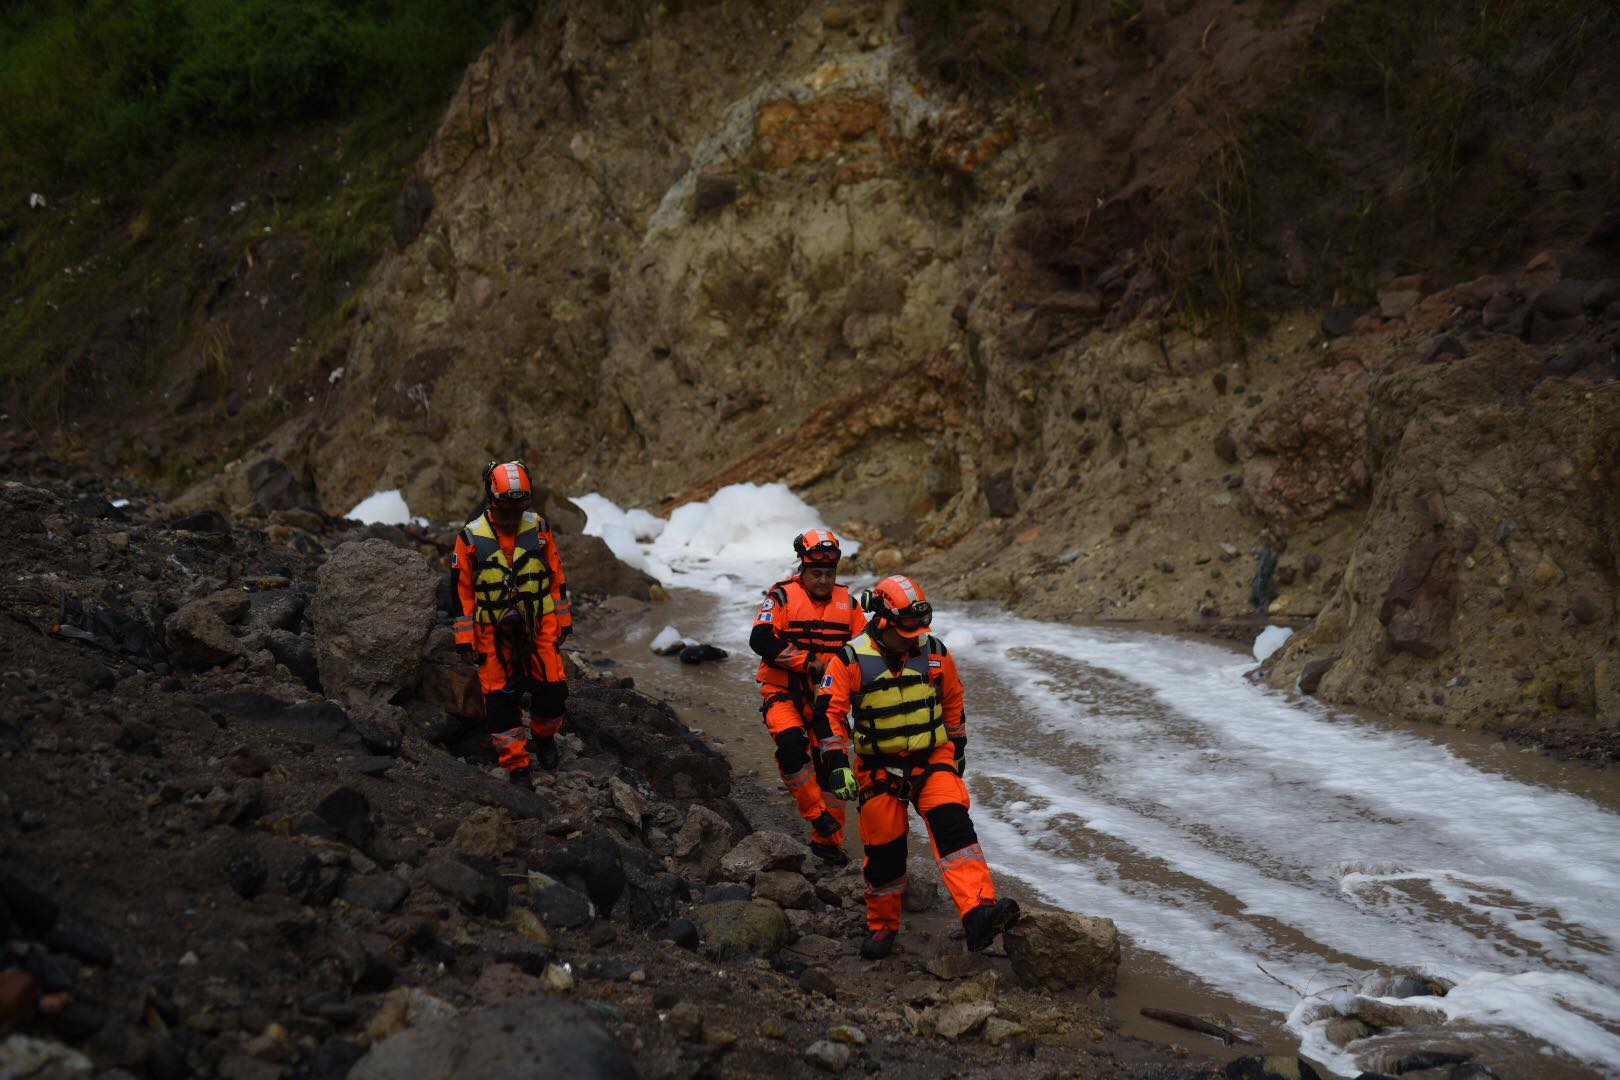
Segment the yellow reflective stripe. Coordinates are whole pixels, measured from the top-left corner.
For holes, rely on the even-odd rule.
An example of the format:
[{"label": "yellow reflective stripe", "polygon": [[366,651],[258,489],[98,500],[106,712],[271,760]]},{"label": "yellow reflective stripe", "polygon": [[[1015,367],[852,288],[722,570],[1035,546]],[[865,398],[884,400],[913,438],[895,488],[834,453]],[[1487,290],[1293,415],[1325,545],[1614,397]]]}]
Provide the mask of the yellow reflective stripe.
[{"label": "yellow reflective stripe", "polygon": [[903,873],[901,877],[890,883],[877,887],[868,886],[866,893],[867,897],[878,898],[903,892],[906,886],[906,878]]},{"label": "yellow reflective stripe", "polygon": [[974,844],[959,850],[937,860],[937,865],[942,871],[959,863],[973,861],[984,861],[984,856],[980,845]]}]

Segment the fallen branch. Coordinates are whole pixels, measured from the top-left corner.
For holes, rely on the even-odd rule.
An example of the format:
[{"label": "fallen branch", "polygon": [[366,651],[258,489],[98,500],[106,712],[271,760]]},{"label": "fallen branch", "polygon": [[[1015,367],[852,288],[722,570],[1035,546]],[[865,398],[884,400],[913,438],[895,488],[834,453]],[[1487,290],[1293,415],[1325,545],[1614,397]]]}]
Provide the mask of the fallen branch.
[{"label": "fallen branch", "polygon": [[1228,1046],[1238,1043],[1253,1046],[1253,1040],[1243,1035],[1221,1026],[1186,1013],[1145,1007],[1139,1010],[1140,1015],[1192,1031],[1219,1039]]},{"label": "fallen branch", "polygon": [[1260,964],[1256,961],[1256,967],[1269,978],[1291,991],[1297,996],[1303,999],[1308,996],[1298,988],[1289,983],[1268,971]]}]

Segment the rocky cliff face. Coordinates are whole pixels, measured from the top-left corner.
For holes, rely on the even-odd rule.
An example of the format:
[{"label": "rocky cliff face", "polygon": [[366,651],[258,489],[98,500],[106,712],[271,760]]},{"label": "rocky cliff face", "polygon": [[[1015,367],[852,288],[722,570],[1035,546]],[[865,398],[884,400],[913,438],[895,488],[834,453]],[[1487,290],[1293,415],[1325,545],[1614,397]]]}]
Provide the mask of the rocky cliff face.
[{"label": "rocky cliff face", "polygon": [[[1250,614],[1308,625],[1270,669],[1279,686],[1299,677],[1324,697],[1435,719],[1500,727],[1597,755],[1614,742],[1616,618],[1615,253],[1601,186],[1586,182],[1518,219],[1512,242],[1554,249],[1521,271],[1445,288],[1481,257],[1466,200],[1448,219],[1403,184],[1439,192],[1429,143],[1345,117],[1337,88],[1312,96],[1312,79],[1347,65],[1343,50],[1397,46],[1399,12],[1378,24],[1327,1],[1239,20],[1214,3],[1143,4],[1084,19],[1067,4],[1027,4],[1012,15],[960,5],[965,22],[943,27],[946,9],[782,1],[747,5],[546,4],[524,32],[504,34],[471,68],[397,207],[394,242],[327,365],[316,405],[192,500],[288,500],[299,486],[335,511],[378,488],[401,487],[415,511],[456,517],[487,457],[522,453],[554,489],[667,507],[737,480],[785,480],[862,541],[875,569],[906,566],[948,594],[994,598],[1041,617],[1203,621]],[[1562,122],[1539,137],[1504,112],[1500,139],[1533,140],[1542,170],[1579,166],[1581,143]],[[1534,61],[1547,100],[1582,101],[1607,77],[1599,64],[1554,85]],[[1338,226],[1355,198],[1385,215],[1372,248]],[[1501,41],[1446,42],[1469,70],[1496,62]],[[1482,149],[1480,192],[1520,175]],[[1273,146],[1280,124],[1314,154],[1309,170]],[[1399,169],[1362,162],[1385,134]],[[1427,244],[1432,274],[1400,274]],[[1573,48],[1550,16],[1547,48]]]}]

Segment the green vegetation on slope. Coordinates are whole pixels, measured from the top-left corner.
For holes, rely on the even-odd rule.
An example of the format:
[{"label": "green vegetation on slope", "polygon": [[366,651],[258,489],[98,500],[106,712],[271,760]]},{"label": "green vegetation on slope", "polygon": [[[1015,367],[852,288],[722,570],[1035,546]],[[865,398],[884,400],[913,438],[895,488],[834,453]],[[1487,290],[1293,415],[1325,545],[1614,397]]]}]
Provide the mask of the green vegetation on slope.
[{"label": "green vegetation on slope", "polygon": [[[317,337],[330,328],[386,241],[391,204],[468,61],[508,15],[520,19],[534,6],[521,0],[34,0],[0,7],[0,237],[0,382],[21,418],[42,433],[74,415],[122,409],[187,356],[218,386],[233,379],[222,329],[205,325],[266,236],[293,236],[316,273],[300,279],[309,325]],[[275,420],[265,402],[254,402],[238,417],[246,439]],[[28,207],[33,191],[45,196],[46,210]]]},{"label": "green vegetation on slope", "polygon": [[0,101],[0,187],[44,190],[72,185],[115,187],[167,165],[183,148],[214,138],[269,131],[295,122],[380,111],[407,113],[441,99],[472,51],[486,41],[500,18],[525,6],[513,0],[35,0],[8,6],[0,17]]}]

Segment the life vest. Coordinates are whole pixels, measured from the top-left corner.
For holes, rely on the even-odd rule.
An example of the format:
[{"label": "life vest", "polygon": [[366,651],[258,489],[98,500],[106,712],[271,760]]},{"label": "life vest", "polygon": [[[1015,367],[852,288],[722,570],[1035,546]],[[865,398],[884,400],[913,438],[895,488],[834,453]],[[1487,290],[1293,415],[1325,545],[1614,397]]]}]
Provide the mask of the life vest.
[{"label": "life vest", "polygon": [[[816,656],[828,656],[835,653],[851,639],[856,609],[847,585],[835,585],[829,599],[823,604],[813,600],[797,579],[788,579],[777,583],[767,590],[759,619],[768,619],[777,637]],[[789,672],[762,662],[756,673],[756,679],[765,685],[786,688],[796,681],[805,682],[804,678],[791,679]],[[807,685],[798,688],[806,697],[813,696],[813,689]],[[834,615],[841,615],[842,619],[829,619]]]},{"label": "life vest", "polygon": [[509,561],[486,514],[466,526],[464,533],[474,550],[474,587],[476,599],[475,621],[480,624],[496,624],[514,609],[520,612],[531,630],[542,616],[553,614],[555,608],[548,565],[542,553],[544,542],[540,534],[549,528],[541,517],[533,512],[524,512]]},{"label": "life vest", "polygon": [[916,655],[907,657],[898,671],[891,671],[889,663],[869,634],[863,633],[843,648],[844,664],[860,667],[861,689],[852,693],[850,707],[851,726],[856,753],[867,756],[902,756],[926,752],[948,741],[949,737],[933,676],[939,669],[944,649],[931,634],[924,639]]}]

